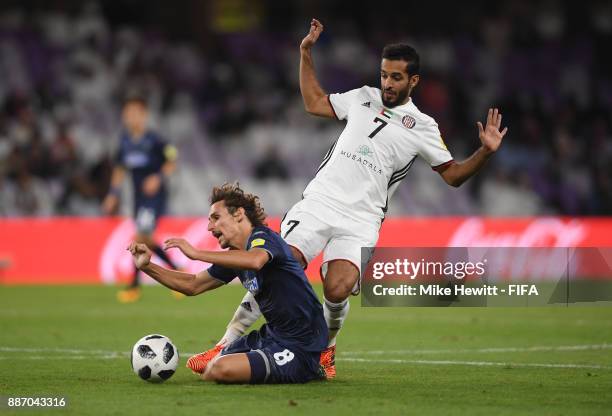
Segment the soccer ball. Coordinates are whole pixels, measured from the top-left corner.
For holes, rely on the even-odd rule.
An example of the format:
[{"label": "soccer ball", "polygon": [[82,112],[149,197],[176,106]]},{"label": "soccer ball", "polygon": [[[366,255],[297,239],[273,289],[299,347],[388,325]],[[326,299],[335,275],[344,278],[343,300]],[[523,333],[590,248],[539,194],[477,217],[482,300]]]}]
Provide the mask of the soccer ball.
[{"label": "soccer ball", "polygon": [[173,375],[177,367],[179,359],[179,355],[178,351],[170,339],[162,335],[152,334],[144,337],[137,341],[132,350],[131,359],[132,368],[137,375],[144,380],[151,382],[163,382]]}]

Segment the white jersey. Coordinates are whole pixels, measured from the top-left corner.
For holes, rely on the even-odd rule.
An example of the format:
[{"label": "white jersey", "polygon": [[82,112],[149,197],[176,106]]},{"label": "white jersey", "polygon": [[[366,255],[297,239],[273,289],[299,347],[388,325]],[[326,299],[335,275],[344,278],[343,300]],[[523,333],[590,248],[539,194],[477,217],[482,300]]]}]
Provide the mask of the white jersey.
[{"label": "white jersey", "polygon": [[412,165],[417,156],[421,156],[435,169],[445,166],[453,160],[442,139],[437,124],[433,118],[419,111],[410,98],[406,104],[388,109],[382,105],[381,93],[378,88],[364,87],[343,93],[329,95],[329,101],[338,119],[347,121],[346,127],[324,157],[315,177],[304,190],[304,197],[316,199],[339,210],[349,217],[369,221],[373,218],[382,219],[386,212],[389,199]]}]

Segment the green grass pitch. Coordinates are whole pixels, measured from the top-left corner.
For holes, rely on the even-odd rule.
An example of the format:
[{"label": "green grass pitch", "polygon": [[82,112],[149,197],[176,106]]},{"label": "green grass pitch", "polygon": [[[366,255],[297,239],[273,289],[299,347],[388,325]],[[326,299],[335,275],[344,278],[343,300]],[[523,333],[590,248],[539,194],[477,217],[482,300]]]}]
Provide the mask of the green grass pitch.
[{"label": "green grass pitch", "polygon": [[[488,308],[361,308],[355,298],[345,327],[339,337],[336,380],[302,385],[237,386],[217,385],[200,381],[184,365],[189,352],[198,352],[211,346],[220,336],[244,292],[237,284],[207,294],[177,301],[162,287],[145,287],[140,303],[120,305],[115,300],[116,288],[99,286],[0,286],[0,394],[3,398],[21,396],[67,396],[68,406],[60,410],[11,410],[0,406],[0,414],[149,415],[153,414],[244,415],[378,415],[431,414],[506,415],[527,414],[550,415],[579,415],[612,414],[612,307]],[[181,353],[180,367],[175,375],[163,385],[153,385],[140,380],[131,370],[128,354],[134,342],[148,333],[160,333],[171,337]]]}]

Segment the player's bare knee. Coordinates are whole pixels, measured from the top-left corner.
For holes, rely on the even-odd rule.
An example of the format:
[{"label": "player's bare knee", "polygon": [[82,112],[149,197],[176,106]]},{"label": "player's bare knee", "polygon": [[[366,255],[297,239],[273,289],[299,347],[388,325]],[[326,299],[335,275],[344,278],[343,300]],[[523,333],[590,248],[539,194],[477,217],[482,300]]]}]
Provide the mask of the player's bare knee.
[{"label": "player's bare knee", "polygon": [[207,369],[207,373],[208,379],[218,382],[228,382],[233,381],[234,371],[231,365],[225,360],[218,360],[209,364],[211,365],[210,369]]},{"label": "player's bare knee", "polygon": [[340,280],[335,281],[326,281],[324,284],[324,293],[325,299],[330,302],[337,303],[341,303],[350,296],[353,286],[354,285]]},{"label": "player's bare knee", "polygon": [[139,233],[135,236],[135,240],[136,242],[146,244],[147,246],[151,246],[154,245],[154,242],[151,236],[147,234]]},{"label": "player's bare knee", "polygon": [[329,262],[326,275],[324,281],[324,294],[326,299],[331,302],[336,303],[342,302],[350,296],[355,285],[358,281],[359,277],[359,271],[352,263],[342,260]]}]

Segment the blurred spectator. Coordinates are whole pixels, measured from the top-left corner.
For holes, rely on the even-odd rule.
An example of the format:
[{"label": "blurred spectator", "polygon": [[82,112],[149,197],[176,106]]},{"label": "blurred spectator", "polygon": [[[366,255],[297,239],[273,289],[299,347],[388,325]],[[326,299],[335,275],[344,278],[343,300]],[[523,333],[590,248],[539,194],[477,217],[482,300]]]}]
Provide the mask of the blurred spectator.
[{"label": "blurred spectator", "polygon": [[5,177],[2,171],[0,171],[0,217],[8,217],[11,213],[10,201],[11,197],[11,192],[8,187],[10,186],[7,182]]},{"label": "blurred spectator", "polygon": [[[315,171],[333,135],[329,126],[303,113],[298,92],[298,42],[313,12],[308,2],[239,1],[234,3],[189,1],[172,13],[166,13],[162,2],[127,1],[104,2],[68,0],[60,2],[8,2],[0,6],[0,165],[6,176],[0,178],[0,215],[99,215],[99,200],[109,183],[109,158],[119,126],[119,98],[137,90],[147,92],[155,127],[182,149],[184,175],[172,198],[176,214],[199,214],[201,202],[194,190],[221,181],[239,179],[251,174],[259,181],[278,177],[297,190]],[[458,156],[471,153],[478,144],[474,122],[492,104],[500,107],[510,131],[503,149],[486,171],[469,182],[468,203],[462,202],[451,191],[434,185],[435,177],[423,179],[432,200],[447,201],[434,214],[530,215],[540,213],[570,215],[612,215],[612,74],[612,58],[608,51],[612,36],[612,8],[607,2],[518,2],[503,0],[492,10],[434,1],[416,9],[400,2],[390,19],[378,19],[367,3],[352,3],[350,17],[338,1],[317,3],[317,10],[331,29],[324,33],[314,59],[326,90],[333,92],[365,84],[379,86],[376,73],[383,44],[406,39],[421,53],[423,80],[415,92],[415,104],[436,118],[448,147]],[[403,184],[391,215],[422,212],[422,206]],[[248,146],[261,146],[254,134],[267,138],[264,157],[255,163]],[[281,214],[288,207],[266,204],[270,214]],[[18,202],[3,196],[23,188]],[[443,3],[446,11],[442,16],[437,12]]]},{"label": "blurred spectator", "polygon": [[289,179],[289,171],[279,152],[275,146],[271,146],[263,153],[263,157],[255,164],[253,171],[254,177],[261,180],[272,179],[276,179],[285,180]]},{"label": "blurred spectator", "polygon": [[540,198],[532,191],[529,179],[527,175],[522,173],[514,182],[502,172],[499,172],[495,178],[485,180],[483,185],[482,194],[482,210],[481,214],[489,216],[520,216],[539,215],[544,214]]},{"label": "blurred spectator", "polygon": [[13,187],[11,187],[7,197],[10,213],[14,216],[48,216],[53,214],[53,206],[51,197],[43,181],[35,177],[26,169],[20,169],[18,173]]}]

